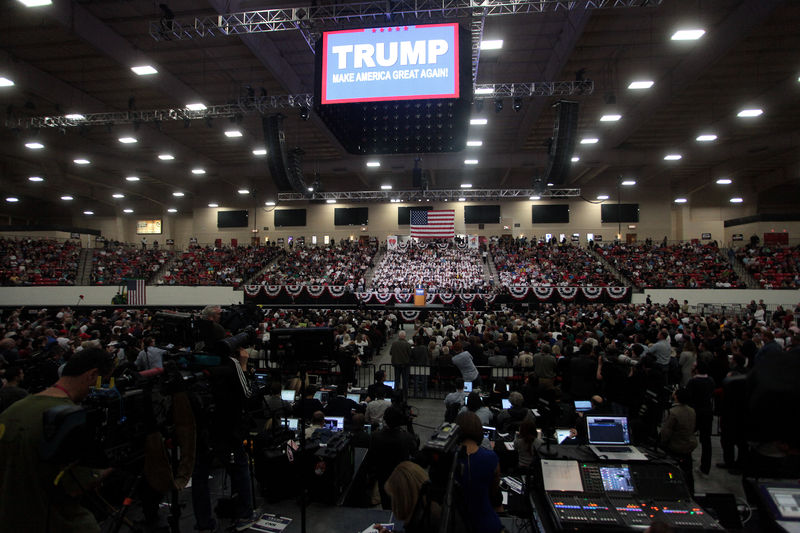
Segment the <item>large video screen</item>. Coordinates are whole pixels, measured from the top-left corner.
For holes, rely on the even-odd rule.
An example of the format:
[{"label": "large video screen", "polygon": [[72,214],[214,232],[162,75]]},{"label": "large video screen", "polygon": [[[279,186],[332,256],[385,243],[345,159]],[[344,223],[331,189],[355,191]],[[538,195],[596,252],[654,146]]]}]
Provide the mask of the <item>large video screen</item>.
[{"label": "large video screen", "polygon": [[465,206],[464,211],[466,224],[474,224],[485,223],[494,224],[499,223],[501,214],[499,205],[475,205],[471,206]]},{"label": "large video screen", "polygon": [[551,223],[569,223],[569,204],[551,204],[547,205],[532,205],[532,224]]},{"label": "large video screen", "polygon": [[248,210],[235,210],[233,211],[219,211],[217,214],[218,218],[217,225],[218,228],[223,228],[248,227]]},{"label": "large video screen", "polygon": [[275,227],[294,226],[306,226],[306,209],[282,209],[274,211],[274,223]]},{"label": "large video screen", "polygon": [[397,26],[323,32],[322,74],[320,100],[321,104],[333,104],[363,102],[444,98],[459,98],[459,31],[457,22],[444,24]]},{"label": "large video screen", "polygon": [[360,207],[358,208],[335,208],[334,213],[334,224],[338,226],[341,225],[368,225],[368,207]]},{"label": "large video screen", "polygon": [[601,205],[601,223],[622,223],[639,222],[639,204],[616,204],[610,203]]}]

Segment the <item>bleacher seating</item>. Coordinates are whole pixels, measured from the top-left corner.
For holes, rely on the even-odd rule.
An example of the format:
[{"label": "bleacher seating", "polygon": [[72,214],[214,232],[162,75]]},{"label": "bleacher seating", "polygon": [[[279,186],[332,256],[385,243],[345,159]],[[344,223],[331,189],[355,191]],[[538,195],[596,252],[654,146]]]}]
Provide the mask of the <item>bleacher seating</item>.
[{"label": "bleacher seating", "polygon": [[362,290],[364,274],[369,269],[376,251],[376,245],[362,245],[356,242],[343,241],[334,246],[295,248],[289,251],[252,283],[275,285],[338,285],[347,286],[353,290]]},{"label": "bleacher seating", "polygon": [[240,246],[236,247],[195,247],[182,253],[168,269],[159,284],[170,285],[218,286],[238,286],[254,276],[275,258],[284,252],[281,248],[270,246],[263,247]]},{"label": "bleacher seating", "polygon": [[746,284],[740,279],[727,259],[723,257],[716,245],[712,244],[687,243],[663,246],[644,244],[627,244],[620,243],[605,245],[596,249],[605,259],[636,285],[641,288],[746,288]]},{"label": "bleacher seating", "polygon": [[761,287],[767,289],[800,289],[800,247],[768,245],[758,247],[747,246],[737,250],[736,256]]},{"label": "bleacher seating", "polygon": [[74,285],[80,253],[80,241],[68,241],[62,242],[45,239],[0,239],[0,284],[5,286],[56,285]]},{"label": "bleacher seating", "polygon": [[162,250],[143,250],[131,245],[108,249],[95,250],[92,259],[91,285],[119,285],[127,278],[144,279],[149,282],[162,266],[165,263],[171,260],[173,252]]},{"label": "bleacher seating", "polygon": [[371,284],[372,289],[381,292],[393,292],[397,290],[411,290],[419,284],[425,285],[428,293],[489,293],[493,286],[484,279],[484,271],[480,252],[476,249],[462,248],[451,244],[445,248],[434,245],[424,247],[410,246],[403,249],[387,251],[374,273]]},{"label": "bleacher seating", "polygon": [[490,246],[490,251],[501,286],[618,286],[622,285],[616,277],[606,269],[601,261],[584,249],[570,244],[553,245],[542,243],[499,242]]}]

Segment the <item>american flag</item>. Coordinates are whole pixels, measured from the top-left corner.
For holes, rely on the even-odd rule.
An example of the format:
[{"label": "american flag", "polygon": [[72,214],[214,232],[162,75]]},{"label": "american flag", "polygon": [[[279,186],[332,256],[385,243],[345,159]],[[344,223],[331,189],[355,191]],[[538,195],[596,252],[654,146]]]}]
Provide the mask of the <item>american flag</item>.
[{"label": "american flag", "polygon": [[410,231],[411,237],[424,238],[454,238],[454,210],[431,210],[429,211],[412,209],[410,213]]},{"label": "american flag", "polygon": [[146,305],[146,289],[145,280],[141,279],[127,279],[127,305]]}]

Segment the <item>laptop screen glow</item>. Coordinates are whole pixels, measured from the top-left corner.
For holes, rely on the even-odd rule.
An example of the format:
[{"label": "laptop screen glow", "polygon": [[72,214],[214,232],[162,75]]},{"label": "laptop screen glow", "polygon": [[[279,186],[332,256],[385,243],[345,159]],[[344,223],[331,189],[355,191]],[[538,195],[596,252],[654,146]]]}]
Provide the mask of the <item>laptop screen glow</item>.
[{"label": "laptop screen glow", "polygon": [[588,439],[590,444],[617,445],[623,445],[630,444],[630,437],[627,417],[599,416],[587,416]]}]

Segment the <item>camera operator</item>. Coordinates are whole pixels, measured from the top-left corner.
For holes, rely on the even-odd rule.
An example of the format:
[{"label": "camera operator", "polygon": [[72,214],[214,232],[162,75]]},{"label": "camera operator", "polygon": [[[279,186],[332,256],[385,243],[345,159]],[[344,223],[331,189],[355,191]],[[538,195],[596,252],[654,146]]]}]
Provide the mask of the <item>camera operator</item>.
[{"label": "camera operator", "polygon": [[220,306],[210,305],[204,308],[201,313],[201,318],[197,322],[199,330],[199,338],[207,347],[225,337],[225,330],[219,322],[222,314],[222,310]]},{"label": "camera operator", "polygon": [[[221,343],[210,346],[220,357],[220,365],[208,369],[210,387],[214,400],[215,408],[208,424],[203,428],[198,423],[197,456],[192,481],[192,499],[196,522],[195,529],[202,531],[215,531],[216,521],[213,516],[209,486],[209,475],[216,459],[224,465],[231,479],[231,488],[235,501],[236,529],[253,522],[251,484],[248,458],[242,442],[246,434],[244,411],[247,400],[253,395],[245,375],[249,354],[243,346],[233,349],[232,343]],[[200,415],[198,421],[204,418]]]},{"label": "camera operator", "polygon": [[64,368],[60,379],[40,393],[19,400],[0,415],[0,524],[4,531],[45,532],[100,532],[99,527],[91,512],[79,504],[80,494],[100,479],[96,470],[68,465],[44,462],[40,457],[39,450],[43,435],[43,414],[51,408],[78,404],[88,395],[98,376],[104,376],[110,373],[113,361],[103,349],[88,348],[72,356]]},{"label": "camera operator", "polygon": [[138,370],[143,371],[158,368],[163,368],[163,357],[167,352],[164,350],[155,346],[155,339],[152,337],[146,337],[144,341],[144,346],[142,351],[140,351],[136,359],[135,364]]}]

